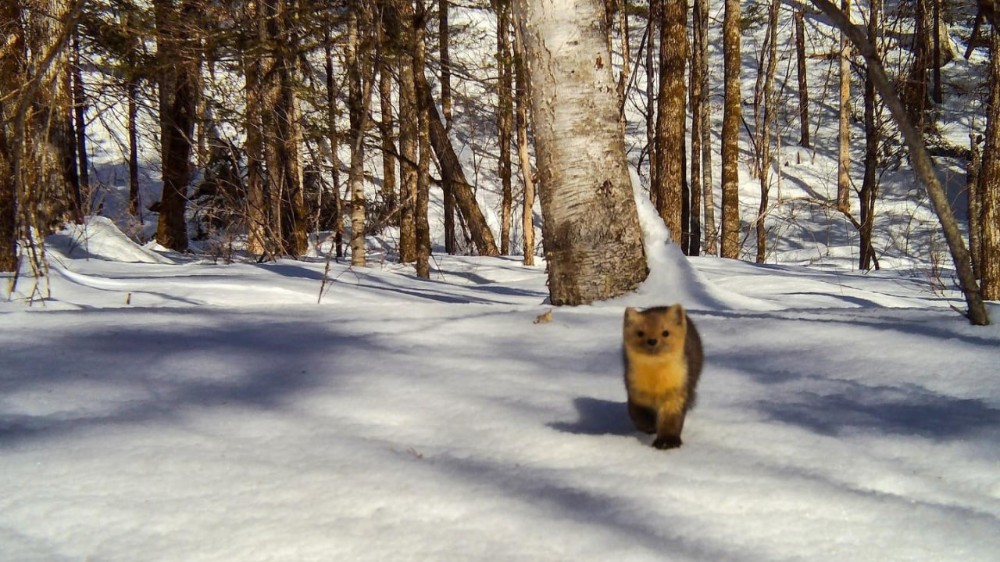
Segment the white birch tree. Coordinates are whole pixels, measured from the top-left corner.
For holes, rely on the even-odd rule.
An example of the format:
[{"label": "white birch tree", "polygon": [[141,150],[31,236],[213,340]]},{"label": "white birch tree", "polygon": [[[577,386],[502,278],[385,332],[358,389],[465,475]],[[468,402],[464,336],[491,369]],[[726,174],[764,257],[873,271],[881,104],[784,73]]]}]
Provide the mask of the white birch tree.
[{"label": "white birch tree", "polygon": [[619,118],[618,103],[606,36],[601,27],[604,7],[596,0],[514,0],[514,15],[523,36],[531,84],[531,105],[539,178],[539,193],[543,216],[543,245],[548,264],[550,300],[554,305],[576,305],[613,297],[634,289],[646,276],[647,270]]}]

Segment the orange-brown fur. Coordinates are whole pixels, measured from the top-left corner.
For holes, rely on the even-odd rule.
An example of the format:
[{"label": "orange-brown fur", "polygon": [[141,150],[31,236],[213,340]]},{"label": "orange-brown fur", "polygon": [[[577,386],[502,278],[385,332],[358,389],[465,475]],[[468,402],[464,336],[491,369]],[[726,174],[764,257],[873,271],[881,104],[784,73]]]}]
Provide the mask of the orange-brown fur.
[{"label": "orange-brown fur", "polygon": [[699,333],[681,305],[677,304],[670,307],[657,307],[641,311],[631,307],[626,309],[623,326],[625,381],[628,397],[628,412],[633,423],[638,430],[656,435],[653,446],[661,449],[678,447],[682,444],[681,435],[686,414],[694,405],[696,387],[703,364],[703,351]]}]

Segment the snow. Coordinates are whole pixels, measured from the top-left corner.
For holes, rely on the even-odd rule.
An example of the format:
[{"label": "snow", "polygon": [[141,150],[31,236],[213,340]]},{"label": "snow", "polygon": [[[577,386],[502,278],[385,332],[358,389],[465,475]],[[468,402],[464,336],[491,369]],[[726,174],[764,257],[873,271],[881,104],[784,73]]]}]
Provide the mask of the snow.
[{"label": "snow", "polygon": [[[436,256],[432,281],[420,281],[398,264],[359,270],[332,263],[326,284],[322,260],[218,265],[129,243],[106,222],[88,224],[88,254],[64,250],[82,231],[66,231],[51,243],[51,299],[27,305],[28,279],[0,310],[0,560],[613,560],[996,560],[1000,552],[1000,328],[971,326],[950,307],[962,305],[958,295],[931,293],[925,280],[899,272],[868,274],[707,258],[682,259],[655,228],[647,232],[652,276],[638,292],[607,303],[554,310],[551,323],[533,323],[547,309],[544,267],[523,267],[516,259]],[[632,428],[625,412],[620,347],[622,309],[675,301],[685,303],[705,340],[707,360],[697,408],[689,415],[682,449],[660,452]]]}]

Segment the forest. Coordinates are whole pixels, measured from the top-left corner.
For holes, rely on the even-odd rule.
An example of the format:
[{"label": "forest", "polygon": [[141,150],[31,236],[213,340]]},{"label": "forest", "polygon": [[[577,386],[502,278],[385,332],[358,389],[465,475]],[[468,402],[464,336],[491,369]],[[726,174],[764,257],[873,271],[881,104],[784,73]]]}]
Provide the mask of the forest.
[{"label": "forest", "polygon": [[[628,187],[605,181],[619,203],[591,204],[604,187],[571,183],[558,169],[583,177],[609,166],[572,147],[561,152],[545,135],[558,80],[545,84],[543,26],[570,26],[590,41],[585,59],[595,59],[591,89],[614,93],[593,104],[557,101],[559,112],[578,106],[610,127],[601,139],[592,123],[581,127],[591,142],[625,154],[610,175],[626,185],[631,165],[683,253],[775,262],[779,224],[787,222],[787,201],[778,200],[788,146],[806,150],[795,155],[836,154],[836,194],[806,197],[804,204],[856,238],[858,270],[878,269],[890,236],[879,216],[886,178],[904,168],[926,189],[975,323],[984,323],[980,301],[1000,299],[1000,137],[996,12],[993,0],[969,4],[942,0],[811,2],[608,1],[577,6],[577,21],[556,22],[531,2],[249,1],[20,0],[6,3],[0,17],[5,39],[0,56],[0,271],[15,272],[26,256],[37,274],[44,266],[37,250],[45,234],[94,214],[109,215],[140,243],[152,239],[169,250],[188,251],[193,240],[211,252],[260,261],[306,255],[311,235],[325,234],[334,258],[365,266],[368,236],[390,233],[393,256],[426,279],[432,252],[453,254],[545,256],[555,303],[578,303],[621,294],[644,276]],[[558,293],[562,280],[603,275],[624,279],[623,286],[598,294]],[[942,78],[949,64],[976,57],[966,77]],[[820,138],[830,116],[837,118],[836,138]],[[589,208],[578,216],[564,214],[567,207]]]},{"label": "forest", "polygon": [[[244,0],[0,0],[0,559],[22,561],[594,561],[995,562],[1000,551],[1000,302],[997,298],[1000,41],[995,1],[654,0],[649,3],[584,0]],[[703,344],[704,364],[680,447],[663,450],[631,421],[623,352],[623,311],[681,303]]]}]

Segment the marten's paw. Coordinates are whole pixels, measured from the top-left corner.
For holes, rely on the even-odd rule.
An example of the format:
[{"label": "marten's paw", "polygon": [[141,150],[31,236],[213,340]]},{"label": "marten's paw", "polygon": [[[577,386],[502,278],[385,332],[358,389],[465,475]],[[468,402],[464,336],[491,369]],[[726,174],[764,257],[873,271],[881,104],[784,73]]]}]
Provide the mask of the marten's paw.
[{"label": "marten's paw", "polygon": [[652,444],[653,447],[661,450],[668,449],[679,448],[682,444],[682,439],[678,436],[670,436],[666,437],[657,437]]}]

